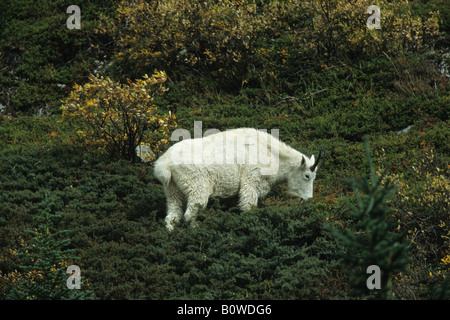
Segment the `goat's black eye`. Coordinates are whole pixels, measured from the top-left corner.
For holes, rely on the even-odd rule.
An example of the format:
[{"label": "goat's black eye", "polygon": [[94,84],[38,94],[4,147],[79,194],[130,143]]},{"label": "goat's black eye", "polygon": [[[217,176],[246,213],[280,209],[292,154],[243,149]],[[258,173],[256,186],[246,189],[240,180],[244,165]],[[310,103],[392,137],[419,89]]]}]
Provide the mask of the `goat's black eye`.
[{"label": "goat's black eye", "polygon": [[310,175],[309,174],[305,174],[305,178],[308,179],[310,178]]}]

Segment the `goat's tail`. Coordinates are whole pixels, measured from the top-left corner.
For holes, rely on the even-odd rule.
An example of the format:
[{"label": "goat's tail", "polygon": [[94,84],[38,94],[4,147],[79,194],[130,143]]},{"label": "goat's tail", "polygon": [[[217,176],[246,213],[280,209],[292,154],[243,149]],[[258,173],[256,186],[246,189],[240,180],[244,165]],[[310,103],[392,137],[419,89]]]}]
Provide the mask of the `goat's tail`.
[{"label": "goat's tail", "polygon": [[155,162],[154,167],[154,174],[157,179],[162,183],[164,187],[167,187],[171,179],[171,171],[169,166],[167,162],[164,158],[160,158]]}]

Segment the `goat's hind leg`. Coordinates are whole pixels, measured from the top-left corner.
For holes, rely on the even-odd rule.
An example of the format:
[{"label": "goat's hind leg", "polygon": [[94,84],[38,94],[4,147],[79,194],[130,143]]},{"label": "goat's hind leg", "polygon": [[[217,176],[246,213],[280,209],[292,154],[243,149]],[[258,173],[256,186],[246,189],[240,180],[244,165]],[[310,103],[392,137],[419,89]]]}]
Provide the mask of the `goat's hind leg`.
[{"label": "goat's hind leg", "polygon": [[184,196],[177,186],[171,182],[170,182],[165,191],[167,199],[167,215],[165,219],[167,229],[171,232],[174,228],[175,224],[179,223],[183,214],[183,206],[185,201]]}]

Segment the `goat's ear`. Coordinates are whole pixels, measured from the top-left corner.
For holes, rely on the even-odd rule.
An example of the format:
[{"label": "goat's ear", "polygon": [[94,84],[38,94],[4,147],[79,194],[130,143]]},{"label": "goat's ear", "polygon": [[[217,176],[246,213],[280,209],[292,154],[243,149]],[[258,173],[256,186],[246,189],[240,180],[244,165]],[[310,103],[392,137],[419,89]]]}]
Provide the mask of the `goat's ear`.
[{"label": "goat's ear", "polygon": [[301,168],[305,166],[306,162],[305,158],[303,155],[302,158],[300,166]]},{"label": "goat's ear", "polygon": [[310,162],[315,163],[315,157],[313,154],[310,159]]}]

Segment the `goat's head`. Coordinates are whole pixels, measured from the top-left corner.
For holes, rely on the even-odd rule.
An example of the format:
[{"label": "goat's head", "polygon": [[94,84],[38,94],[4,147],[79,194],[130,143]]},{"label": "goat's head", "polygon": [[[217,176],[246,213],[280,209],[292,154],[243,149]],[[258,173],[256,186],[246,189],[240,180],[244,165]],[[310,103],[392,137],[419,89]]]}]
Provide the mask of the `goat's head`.
[{"label": "goat's head", "polygon": [[288,179],[288,194],[301,198],[305,200],[313,197],[313,183],[316,177],[316,173],[323,163],[325,158],[325,153],[320,150],[317,160],[315,160],[314,154],[308,159],[304,156],[303,156],[300,164],[289,174]]}]

